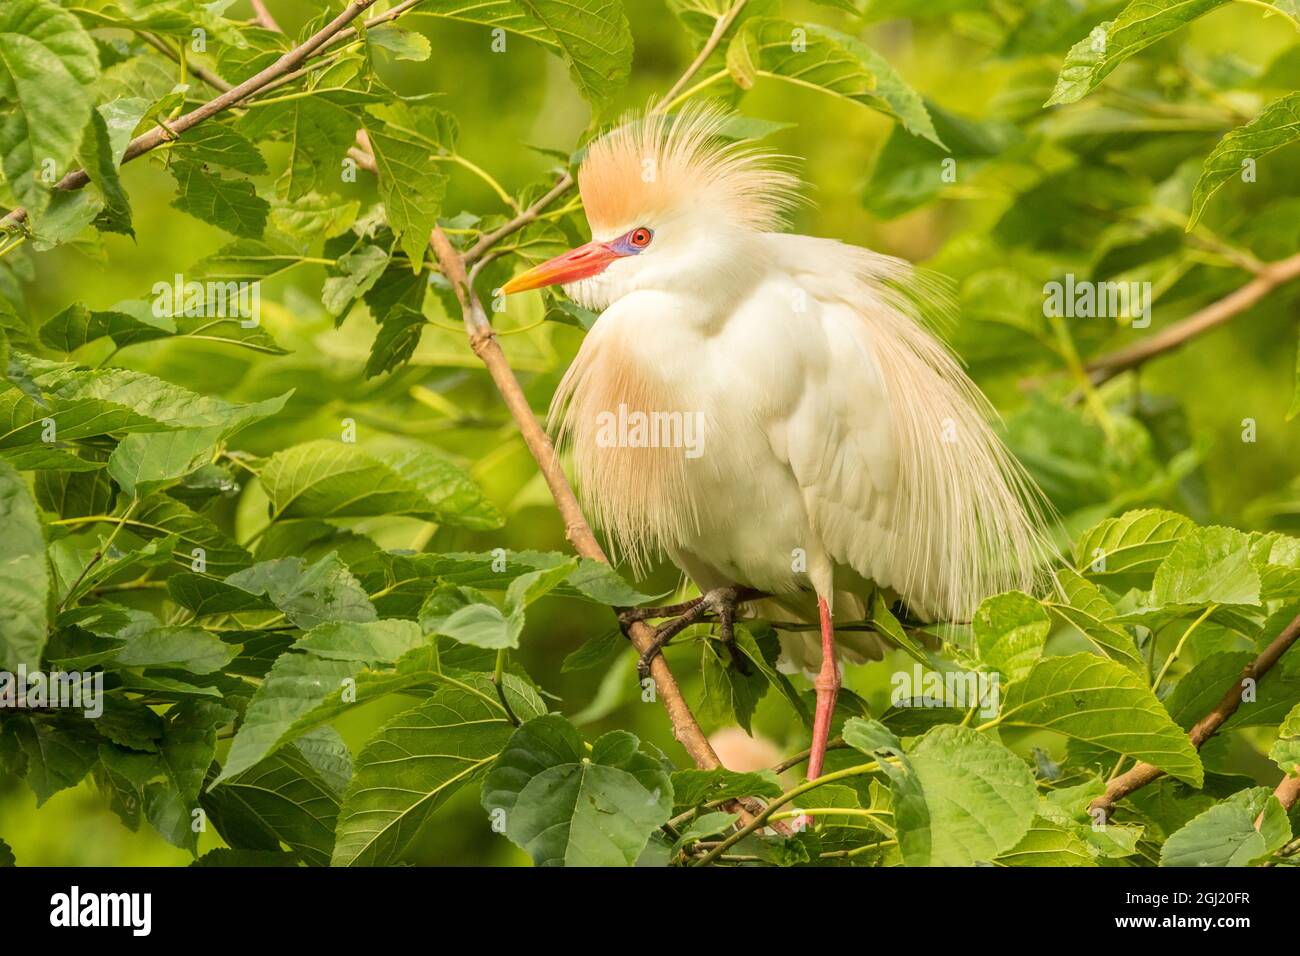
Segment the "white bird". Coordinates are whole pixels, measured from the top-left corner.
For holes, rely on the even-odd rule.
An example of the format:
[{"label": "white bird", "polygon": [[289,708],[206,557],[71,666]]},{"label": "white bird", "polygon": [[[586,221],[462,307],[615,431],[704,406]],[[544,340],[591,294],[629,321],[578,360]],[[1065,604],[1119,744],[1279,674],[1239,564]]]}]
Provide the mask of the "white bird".
[{"label": "white bird", "polygon": [[[725,113],[693,107],[673,117],[652,113],[624,124],[591,144],[577,178],[593,241],[514,277],[502,290],[507,294],[558,284],[579,304],[601,312],[556,393],[552,416],[572,450],[576,484],[588,510],[618,552],[639,570],[662,551],[708,595],[743,586],[772,596],[762,614],[807,622],[818,631],[782,635],[785,660],[816,674],[817,703],[807,777],[820,775],[840,678],[833,618],[860,620],[873,585],[892,590],[921,618],[967,620],[982,597],[1010,588],[1032,589],[1045,554],[1038,493],[989,425],[989,404],[922,317],[948,308],[935,284],[901,260],[832,240],[779,232],[801,185],[772,155],[720,136]],[[853,660],[881,656],[875,635],[844,631],[840,648]]]}]

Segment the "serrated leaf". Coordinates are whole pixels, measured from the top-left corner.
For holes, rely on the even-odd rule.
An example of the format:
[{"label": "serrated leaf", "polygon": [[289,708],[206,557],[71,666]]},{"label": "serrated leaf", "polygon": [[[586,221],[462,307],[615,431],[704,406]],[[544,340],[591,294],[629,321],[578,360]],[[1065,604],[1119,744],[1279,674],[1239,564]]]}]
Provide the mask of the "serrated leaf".
[{"label": "serrated leaf", "polygon": [[201,798],[202,805],[218,832],[234,849],[278,850],[282,842],[310,865],[328,865],[333,848],[335,827],[340,807],[340,797],[296,744],[290,743],[246,770],[211,787]]},{"label": "serrated leaf", "polygon": [[633,48],[632,34],[622,3],[617,0],[515,0],[515,4],[544,29],[546,38],[558,48],[569,67],[571,76],[583,96],[599,114],[627,81],[631,71]]},{"label": "serrated leaf", "polygon": [[[1198,815],[1168,838],[1161,850],[1160,866],[1248,866],[1260,861],[1287,842],[1292,834],[1286,812],[1268,788],[1258,787],[1240,791]],[[1256,829],[1255,822],[1262,814],[1261,827]]]},{"label": "serrated leaf", "polygon": [[1086,579],[1067,568],[1062,568],[1057,575],[1057,580],[1065,599],[1065,603],[1052,603],[1049,610],[1077,629],[1107,656],[1138,672],[1145,673],[1145,665],[1134,639],[1119,621],[1117,612],[1098,588]]},{"label": "serrated leaf", "polygon": [[1228,0],[1132,0],[1115,19],[1101,24],[1087,37],[1077,42],[1067,54],[1054,89],[1045,106],[1072,103],[1080,99],[1102,82],[1120,63],[1199,17],[1222,5]]},{"label": "serrated leaf", "polygon": [[[337,622],[318,625],[297,642],[294,649],[278,658],[250,701],[218,781],[224,781],[242,772],[297,735],[313,728],[334,714],[345,710],[353,700],[373,699],[362,696],[361,686],[363,679],[375,681],[376,686],[385,687],[383,676],[391,678],[386,690],[411,686],[406,676],[420,671],[419,666],[385,675],[378,672],[398,663],[408,652],[425,650],[426,640],[415,622],[382,620],[363,623]],[[436,667],[436,651],[432,657],[412,657],[411,663],[425,662]],[[377,671],[372,679],[363,674],[366,670]],[[427,684],[433,675],[426,674],[421,677]]]},{"label": "serrated leaf", "polygon": [[773,17],[754,17],[746,22],[728,46],[726,57],[727,67],[736,83],[743,89],[751,88],[757,76],[765,76],[824,91],[878,110],[898,120],[910,132],[942,146],[921,97],[906,85],[884,58],[853,37],[816,24],[800,24]]},{"label": "serrated leaf", "polygon": [[74,15],[48,0],[8,0],[0,14],[0,101],[9,105],[0,121],[0,166],[12,191],[38,225],[50,201],[52,184],[69,172],[71,162],[89,120],[94,100],[94,85],[100,70],[95,44]]},{"label": "serrated leaf", "polygon": [[173,157],[189,163],[213,165],[252,175],[259,175],[267,172],[267,165],[257,147],[247,138],[229,125],[218,122],[206,122],[193,127],[180,137],[172,148]]},{"label": "serrated leaf", "polygon": [[377,614],[367,595],[347,567],[334,552],[309,565],[302,558],[293,557],[261,562],[227,577],[227,585],[252,595],[263,595],[297,627],[308,630],[327,622],[351,622],[362,623],[376,620]]},{"label": "serrated leaf", "polygon": [[[485,773],[515,731],[495,697],[495,690],[487,677],[476,674],[465,681],[477,694],[463,687],[440,687],[428,700],[392,719],[369,740],[361,753],[339,817],[333,865],[393,865],[428,818],[454,791]],[[514,713],[525,721],[546,712],[540,697],[508,674],[504,685]]]},{"label": "serrated leaf", "polygon": [[1082,839],[1069,827],[1038,817],[1033,822],[1024,836],[1013,848],[997,857],[994,862],[1007,866],[1040,867],[1098,866]]},{"label": "serrated leaf", "polygon": [[671,779],[657,759],[639,750],[639,741],[632,735],[618,730],[596,741],[589,760],[575,731],[558,715],[546,715],[524,723],[512,736],[483,784],[483,805],[489,814],[505,813],[506,836],[530,854],[537,865],[604,866],[632,866],[640,856],[652,833],[669,818],[673,801]]},{"label": "serrated leaf", "polygon": [[1151,593],[1152,603],[1158,607],[1164,605],[1260,605],[1260,576],[1251,561],[1249,539],[1244,533],[1225,527],[1195,528],[1178,541],[1156,570]]},{"label": "serrated leaf", "polygon": [[246,180],[225,178],[210,172],[196,162],[177,159],[171,163],[170,170],[178,185],[178,194],[172,206],[204,222],[243,238],[260,239],[265,229],[270,210],[269,204],[257,194],[254,185]]},{"label": "serrated leaf", "polygon": [[1210,197],[1231,178],[1242,175],[1246,162],[1252,163],[1276,149],[1300,139],[1300,93],[1292,93],[1270,103],[1250,122],[1227,133],[1207,157],[1194,189],[1187,225],[1189,231],[1197,223]]},{"label": "serrated leaf", "polygon": [[387,448],[375,447],[372,455],[352,444],[318,440],[277,453],[267,462],[260,477],[272,505],[272,519],[406,514],[441,522],[482,529],[499,527],[502,520],[497,510],[462,470],[424,446],[404,445]]},{"label": "serrated leaf", "polygon": [[1297,704],[1282,721],[1278,728],[1278,736],[1269,751],[1269,756],[1287,775],[1300,776],[1300,704]]},{"label": "serrated leaf", "polygon": [[1150,509],[1127,512],[1115,518],[1108,518],[1080,536],[1074,547],[1075,567],[1080,573],[1092,575],[1107,575],[1123,573],[1152,573],[1179,540],[1195,527],[1191,520],[1174,512]]},{"label": "serrated leaf", "polygon": [[0,525],[5,531],[0,537],[0,668],[12,672],[20,665],[38,668],[47,633],[47,601],[50,585],[45,559],[45,543],[35,504],[21,475],[7,462],[0,460]]},{"label": "serrated leaf", "polygon": [[784,791],[780,781],[774,772],[769,770],[741,773],[720,768],[712,770],[688,769],[674,772],[671,776],[675,809],[683,809],[740,797],[770,798],[778,796]]},{"label": "serrated leaf", "polygon": [[992,859],[1016,846],[1029,830],[1037,801],[1036,785],[1028,765],[992,739],[967,727],[943,724],[931,730],[912,747],[903,763],[890,772],[897,837],[904,861],[911,866],[967,866]]},{"label": "serrated leaf", "polygon": [[378,189],[392,230],[399,238],[400,247],[411,262],[412,270],[418,271],[424,259],[431,232],[440,215],[448,178],[438,170],[432,159],[435,149],[433,144],[410,131],[369,119],[365,127],[375,158],[378,175]]},{"label": "serrated leaf", "polygon": [[1014,591],[986,599],[980,604],[972,621],[972,629],[981,660],[1012,681],[1022,678],[1042,655],[1044,645],[1051,626],[1047,613],[1039,602],[1024,593]]},{"label": "serrated leaf", "polygon": [[1086,654],[1040,659],[1024,679],[1012,683],[1005,693],[1003,709],[998,721],[1000,725],[1031,727],[1060,733],[1152,764],[1178,778],[1199,787],[1204,779],[1199,757],[1185,734],[1170,718],[1143,679],[1120,663]]}]

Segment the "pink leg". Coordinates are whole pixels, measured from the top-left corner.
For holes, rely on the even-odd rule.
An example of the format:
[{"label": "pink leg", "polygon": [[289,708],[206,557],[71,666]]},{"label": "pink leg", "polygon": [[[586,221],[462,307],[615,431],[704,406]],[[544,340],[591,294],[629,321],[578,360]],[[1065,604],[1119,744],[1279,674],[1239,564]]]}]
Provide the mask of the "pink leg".
[{"label": "pink leg", "polygon": [[832,717],[840,684],[830,610],[825,599],[819,596],[818,600],[823,660],[820,672],[814,683],[816,694],[816,705],[811,748],[807,771],[807,779],[812,780],[820,776],[829,737]]}]

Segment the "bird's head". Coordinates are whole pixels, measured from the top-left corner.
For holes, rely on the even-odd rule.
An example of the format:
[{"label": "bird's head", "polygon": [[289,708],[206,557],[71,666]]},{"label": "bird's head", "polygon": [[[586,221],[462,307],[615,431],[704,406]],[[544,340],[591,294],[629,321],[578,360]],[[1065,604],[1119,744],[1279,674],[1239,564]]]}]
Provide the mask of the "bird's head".
[{"label": "bird's head", "polygon": [[593,240],[514,277],[501,289],[506,295],[557,284],[584,306],[601,310],[630,292],[645,289],[730,296],[732,284],[751,275],[752,237],[781,227],[783,214],[797,198],[798,179],[773,162],[774,156],[723,136],[727,115],[713,108],[689,108],[673,116],[653,112],[625,123],[591,143],[578,174],[579,187]]}]

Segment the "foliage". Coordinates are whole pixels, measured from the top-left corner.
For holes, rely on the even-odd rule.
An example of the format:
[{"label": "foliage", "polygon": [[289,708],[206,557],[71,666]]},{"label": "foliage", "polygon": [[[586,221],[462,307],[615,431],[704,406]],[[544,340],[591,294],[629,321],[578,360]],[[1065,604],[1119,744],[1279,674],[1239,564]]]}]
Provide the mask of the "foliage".
[{"label": "foliage", "polygon": [[[1296,817],[1272,792],[1300,760],[1300,657],[1293,649],[1248,686],[1221,732],[1198,750],[1187,734],[1300,611],[1299,485],[1293,479],[1300,380],[1277,320],[1192,376],[1129,375],[1095,388],[1085,366],[1144,333],[1136,312],[1067,321],[1044,310],[1045,283],[1062,278],[1150,283],[1159,328],[1233,291],[1269,262],[1300,254],[1295,175],[1300,49],[1296,5],[1150,1],[954,3],[667,0],[674,20],[617,0],[379,3],[283,78],[139,154],[130,147],[276,62],[345,9],[336,1],[285,35],[256,25],[228,3],[9,0],[0,14],[0,198],[9,208],[0,257],[0,669],[77,672],[104,681],[102,716],[71,708],[0,708],[0,798],[21,777],[39,804],[91,782],[126,828],[150,828],[205,864],[384,865],[424,859],[442,819],[476,822],[470,852],[549,865],[1249,865],[1292,860]],[[950,339],[1008,414],[1007,439],[1060,513],[1061,568],[1048,593],[991,595],[968,625],[922,625],[877,593],[867,623],[899,648],[885,663],[853,670],[837,711],[827,777],[799,785],[789,770],[738,773],[685,766],[653,706],[609,609],[646,605],[668,576],[631,586],[613,567],[565,554],[547,499],[457,325],[461,312],[427,245],[440,226],[462,254],[484,242],[474,277],[479,293],[584,238],[581,202],[567,193],[526,221],[516,219],[581,159],[581,147],[622,109],[664,93],[699,49],[708,53],[666,106],[712,95],[743,109],[730,128],[809,154],[854,137],[884,139],[857,191],[882,247],[893,241],[955,279],[962,312]],[[803,746],[810,684],[777,668],[778,632],[751,620],[729,650],[703,625],[676,639],[671,661],[702,715]],[[557,57],[569,123],[562,148],[482,150],[462,130],[497,106],[438,65],[440,50],[525,87]],[[529,314],[493,316],[538,409],[593,316],[554,296]],[[952,44],[998,73],[996,94],[972,99],[923,78],[952,58]],[[1111,779],[1144,762],[1162,773],[1102,820],[1088,811]],[[1242,389],[1256,402],[1208,440],[1190,412]],[[890,671],[947,686],[993,688],[953,704],[951,694],[888,700]],[[1201,27],[1252,39],[1261,16],[1277,38],[1267,63],[1250,47],[1206,52]],[[786,832],[745,827],[736,798],[762,799]],[[642,78],[632,68],[642,31],[671,76]],[[78,263],[107,264],[127,299],[80,281]],[[191,255],[180,276],[143,264],[144,248]],[[18,833],[2,834],[0,864],[23,855]],[[831,207],[824,232],[867,220]],[[900,24],[913,32],[920,54],[898,43]],[[57,188],[84,168],[83,188]],[[1035,375],[1026,400],[1011,386]]]}]

